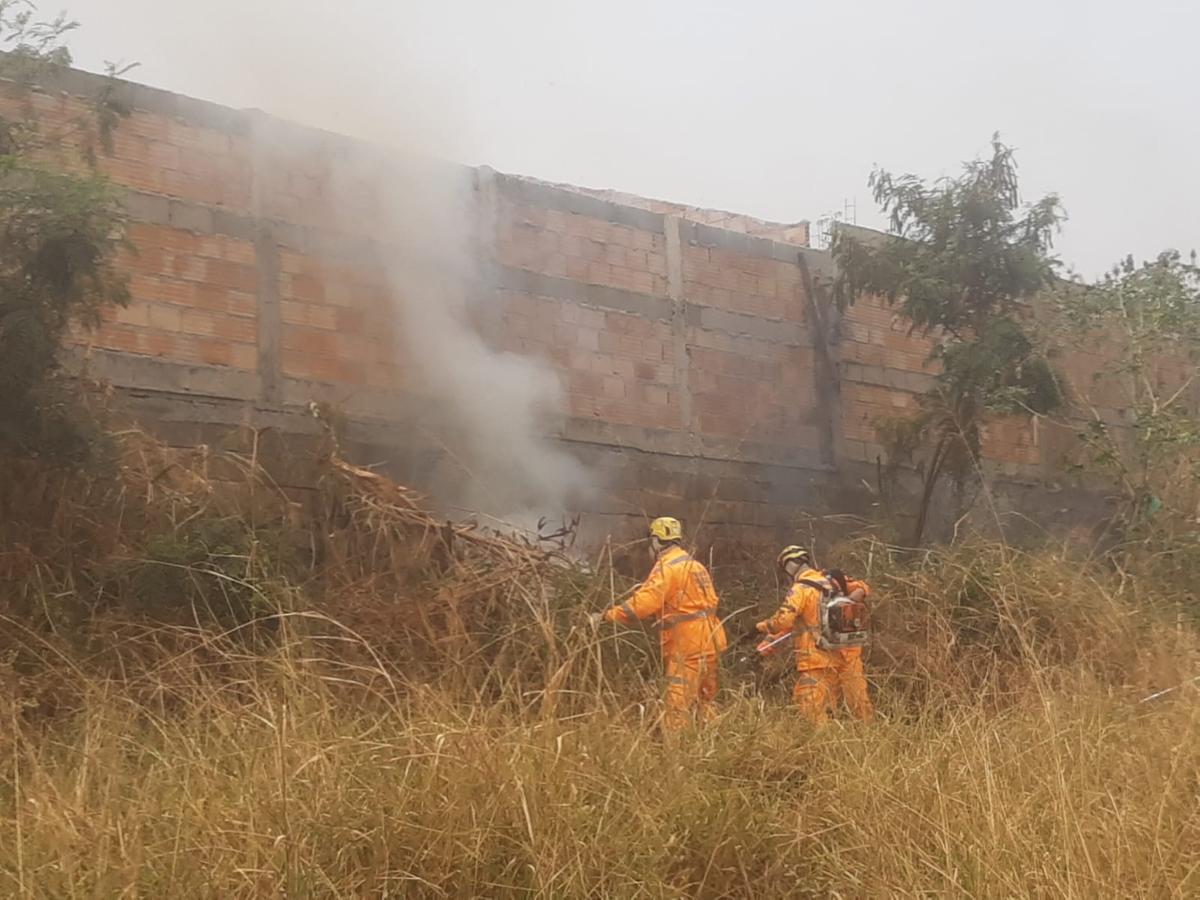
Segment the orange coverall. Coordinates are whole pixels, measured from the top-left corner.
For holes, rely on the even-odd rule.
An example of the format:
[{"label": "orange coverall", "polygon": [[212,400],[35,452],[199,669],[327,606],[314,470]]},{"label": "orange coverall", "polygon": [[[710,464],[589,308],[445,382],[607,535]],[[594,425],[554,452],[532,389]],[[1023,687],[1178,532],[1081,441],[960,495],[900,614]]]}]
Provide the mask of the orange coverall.
[{"label": "orange coverall", "polygon": [[[873,716],[873,708],[869,698],[862,662],[862,647],[857,647],[828,651],[818,646],[821,591],[800,582],[807,581],[829,585],[828,577],[812,568],[800,571],[784,603],[774,616],[758,625],[759,631],[772,635],[793,631],[798,675],[793,696],[802,714],[815,724],[822,725],[827,721],[828,709],[836,706],[843,697],[851,713],[860,720],[869,721]],[[869,594],[869,588],[865,582],[852,580],[848,584],[848,592],[860,589]]]},{"label": "orange coverall", "polygon": [[727,637],[717,612],[719,601],[706,568],[678,546],[670,546],[660,554],[647,578],[629,600],[606,611],[603,619],[629,625],[652,616],[657,617],[667,685],[665,727],[676,731],[686,725],[694,708],[703,722],[715,716],[714,702],[718,687],[717,672],[719,655],[727,648]]}]

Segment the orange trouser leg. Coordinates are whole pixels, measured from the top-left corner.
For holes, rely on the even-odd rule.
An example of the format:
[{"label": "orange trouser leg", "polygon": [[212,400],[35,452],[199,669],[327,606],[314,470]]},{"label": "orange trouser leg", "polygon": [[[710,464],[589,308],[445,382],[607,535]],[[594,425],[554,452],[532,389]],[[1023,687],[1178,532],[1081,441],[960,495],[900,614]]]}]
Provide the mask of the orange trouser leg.
[{"label": "orange trouser leg", "polygon": [[800,712],[814,724],[819,726],[825,724],[828,718],[827,711],[836,688],[837,675],[835,671],[827,669],[811,669],[798,672],[793,697]]},{"label": "orange trouser leg", "polygon": [[711,720],[716,714],[714,703],[718,686],[716,657],[703,656],[688,658],[669,657],[666,661],[666,702],[665,727],[670,730],[682,730],[691,720],[694,711],[703,723]]},{"label": "orange trouser leg", "polygon": [[841,688],[848,708],[852,715],[861,721],[868,722],[873,720],[874,710],[869,694],[861,657],[853,657],[845,662],[839,669]]}]

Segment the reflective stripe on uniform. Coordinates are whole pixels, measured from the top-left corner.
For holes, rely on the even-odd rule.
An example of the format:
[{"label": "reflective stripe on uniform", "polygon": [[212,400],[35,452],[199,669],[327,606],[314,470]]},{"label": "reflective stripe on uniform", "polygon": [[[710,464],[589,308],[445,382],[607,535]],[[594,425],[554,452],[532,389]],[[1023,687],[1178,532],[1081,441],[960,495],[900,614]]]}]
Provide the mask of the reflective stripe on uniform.
[{"label": "reflective stripe on uniform", "polygon": [[686,554],[667,563],[668,566],[676,566],[685,563],[695,562],[691,557]]},{"label": "reflective stripe on uniform", "polygon": [[666,676],[666,681],[671,684],[681,685],[686,686],[688,683],[688,679],[683,676]]},{"label": "reflective stripe on uniform", "polygon": [[637,617],[629,603],[630,602],[623,602],[618,609],[630,619],[637,621]]},{"label": "reflective stripe on uniform", "polygon": [[687,614],[675,616],[669,619],[664,619],[659,623],[659,627],[665,630],[669,629],[679,624],[697,619],[714,615],[712,610],[706,609]]}]

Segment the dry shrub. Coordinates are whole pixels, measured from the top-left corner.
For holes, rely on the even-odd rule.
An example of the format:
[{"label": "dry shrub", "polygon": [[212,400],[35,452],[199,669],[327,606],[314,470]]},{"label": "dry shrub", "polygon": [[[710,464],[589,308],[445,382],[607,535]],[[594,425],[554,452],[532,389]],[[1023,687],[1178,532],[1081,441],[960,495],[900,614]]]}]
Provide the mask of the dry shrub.
[{"label": "dry shrub", "polygon": [[[597,648],[576,631],[582,612],[613,603],[632,583],[616,574],[608,547],[588,566],[570,559],[563,544],[503,536],[467,523],[449,523],[430,514],[419,495],[381,475],[343,462],[331,442],[321,463],[322,481],[304,504],[277,486],[260,463],[257,434],[246,432],[235,449],[170,450],[135,429],[114,435],[120,459],[115,474],[19,469],[0,481],[8,550],[0,558],[0,604],[10,623],[0,647],[14,672],[35,683],[39,672],[50,673],[41,688],[27,690],[44,712],[70,706],[54,673],[66,657],[108,678],[129,681],[180,655],[180,636],[226,635],[252,653],[267,650],[278,636],[280,617],[304,611],[322,615],[292,624],[313,641],[342,636],[329,622],[365,640],[341,645],[349,663],[372,666],[376,657],[392,670],[480,698],[602,695],[614,672],[629,672],[636,681],[658,674],[653,634],[609,632]],[[1003,706],[1030,688],[1084,675],[1109,688],[1151,689],[1182,677],[1197,657],[1187,592],[1163,592],[1072,556],[1068,549],[1025,552],[987,541],[913,555],[862,538],[834,547],[824,558],[873,582],[877,639],[868,656],[873,676],[896,710],[980,700]],[[731,633],[737,638],[778,602],[780,587],[771,581],[770,548],[728,545],[714,569]],[[788,660],[782,656],[762,672],[744,646],[727,658],[732,684],[787,681]]]},{"label": "dry shrub", "polygon": [[322,541],[318,574],[326,600],[322,607],[355,630],[370,634],[388,649],[388,657],[410,663],[459,664],[480,654],[491,659],[485,645],[496,646],[531,628],[553,644],[556,618],[578,599],[581,572],[555,544],[486,532],[471,523],[453,523],[437,519],[426,510],[419,495],[378,474],[350,465],[331,455],[322,487]]},{"label": "dry shrub", "polygon": [[167,716],[97,689],[72,727],[39,739],[23,731],[18,752],[5,748],[0,789],[15,800],[0,817],[0,877],[10,893],[32,897],[91,896],[248,897],[268,896],[642,896],[693,897],[890,896],[1188,896],[1200,886],[1200,819],[1193,804],[1200,761],[1200,716],[1194,703],[1168,702],[1141,710],[1092,691],[1031,695],[1003,712],[969,703],[933,716],[813,733],[785,711],[752,699],[727,702],[715,726],[664,745],[636,704],[617,710],[598,704],[568,717],[467,702],[437,687],[385,687],[384,672],[328,672],[296,655],[300,643],[259,659],[233,692],[214,690]]},{"label": "dry shrub", "polygon": [[1057,686],[1084,677],[1110,689],[1151,691],[1154,687],[1175,683],[1200,664],[1200,641],[1194,628],[1181,624],[1189,609],[1171,594],[1136,589],[1121,582],[1105,564],[1086,561],[1068,547],[1023,551],[995,542],[980,541],[918,553],[893,550],[876,542],[863,541],[838,549],[851,570],[865,573],[875,588],[873,615],[878,636],[868,659],[889,694],[926,704],[936,698],[952,705],[982,700],[1003,705],[1033,688]]},{"label": "dry shrub", "polygon": [[[364,641],[343,643],[340,650],[354,665],[383,660],[392,671],[452,682],[457,689],[497,697],[506,682],[520,683],[522,697],[568,675],[567,648],[583,607],[596,607],[601,591],[616,591],[616,575],[591,573],[566,555],[567,533],[540,540],[496,534],[471,524],[441,521],[424,508],[419,495],[376,473],[347,464],[332,450],[320,462],[321,482],[304,503],[278,487],[259,461],[257,435],[250,431],[232,448],[170,449],[134,428],[114,435],[119,460],[113,472],[16,472],[17,479],[0,478],[8,552],[0,558],[0,612],[10,624],[0,637],[0,649],[21,677],[30,706],[48,714],[80,705],[57,674],[59,658],[76,660],[91,674],[135,687],[146,671],[161,679],[162,660],[205,657],[207,650],[177,646],[214,634],[254,652],[269,652],[284,616],[300,612],[320,613],[292,623],[311,641],[336,640],[348,632],[369,637],[371,657],[363,657]],[[225,661],[213,667],[234,677]],[[191,690],[185,678],[173,695]]]},{"label": "dry shrub", "polygon": [[[1200,888],[1200,819],[1194,801],[1200,762],[1200,715],[1187,688],[1145,705],[1139,697],[1194,673],[1200,654],[1183,592],[1164,592],[1054,550],[1026,553],[984,543],[910,556],[866,540],[841,546],[827,556],[873,582],[878,639],[869,659],[882,719],[874,725],[809,730],[778,695],[751,690],[751,665],[730,654],[718,723],[670,742],[660,736],[655,636],[634,630],[578,628],[579,611],[608,605],[626,589],[604,555],[583,567],[557,550],[434,519],[407,489],[331,457],[310,514],[261,472],[254,450],[171,452],[135,432],[123,435],[120,477],[5,484],[3,497],[31,504],[24,527],[7,515],[5,568],[0,569],[0,718],[0,892],[28,897],[489,896],[1187,896]],[[776,602],[766,566],[753,572],[717,565],[727,611],[746,604],[745,622]],[[791,681],[786,658],[776,663],[781,695]]]}]

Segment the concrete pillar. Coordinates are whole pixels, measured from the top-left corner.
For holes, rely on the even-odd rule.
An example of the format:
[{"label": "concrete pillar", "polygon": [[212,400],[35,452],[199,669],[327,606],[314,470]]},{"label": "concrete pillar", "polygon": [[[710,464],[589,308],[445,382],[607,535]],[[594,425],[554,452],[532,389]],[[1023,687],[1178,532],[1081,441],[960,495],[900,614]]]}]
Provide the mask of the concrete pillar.
[{"label": "concrete pillar", "polygon": [[668,293],[671,303],[671,313],[673,360],[675,380],[680,397],[680,427],[685,437],[685,444],[689,453],[695,455],[697,451],[696,431],[689,377],[689,358],[687,348],[687,303],[684,293],[683,265],[679,217],[669,215],[664,217]]},{"label": "concrete pillar", "polygon": [[283,398],[282,382],[281,341],[282,326],[279,282],[281,269],[279,244],[272,221],[266,214],[265,191],[265,174],[271,164],[269,149],[271,122],[265,114],[258,111],[250,111],[252,168],[251,214],[253,219],[257,272],[257,342],[258,350],[259,400],[264,403],[279,404]]},{"label": "concrete pillar", "polygon": [[809,265],[808,251],[797,251],[797,263],[800,269],[802,286],[805,294],[813,351],[813,373],[818,407],[816,421],[819,426],[819,447],[821,462],[825,465],[836,468],[841,457],[841,400],[839,362],[836,339],[837,308],[832,302],[818,272],[815,277]]}]

